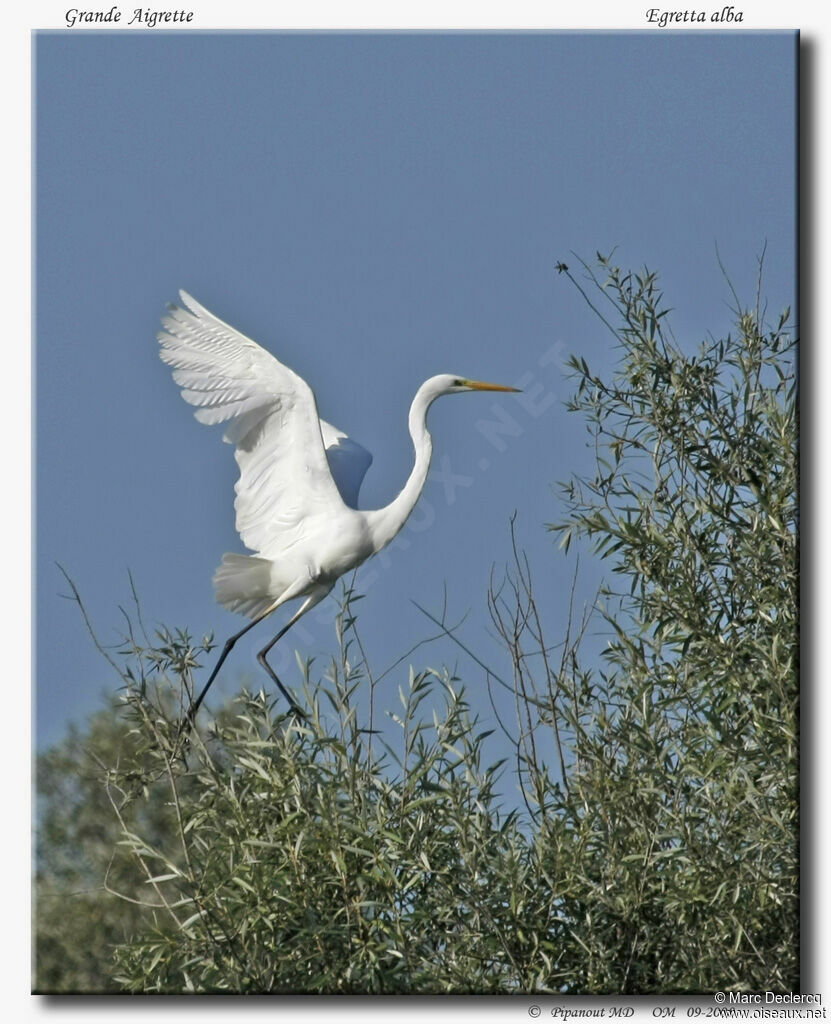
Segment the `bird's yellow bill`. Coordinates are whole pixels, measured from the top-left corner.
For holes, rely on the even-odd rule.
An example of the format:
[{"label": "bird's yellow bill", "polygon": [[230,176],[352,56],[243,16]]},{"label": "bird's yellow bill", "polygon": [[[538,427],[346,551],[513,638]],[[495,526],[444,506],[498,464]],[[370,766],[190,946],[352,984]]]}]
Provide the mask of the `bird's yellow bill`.
[{"label": "bird's yellow bill", "polygon": [[463,380],[465,386],[475,390],[509,392],[519,392],[520,389],[508,386],[472,380]]}]

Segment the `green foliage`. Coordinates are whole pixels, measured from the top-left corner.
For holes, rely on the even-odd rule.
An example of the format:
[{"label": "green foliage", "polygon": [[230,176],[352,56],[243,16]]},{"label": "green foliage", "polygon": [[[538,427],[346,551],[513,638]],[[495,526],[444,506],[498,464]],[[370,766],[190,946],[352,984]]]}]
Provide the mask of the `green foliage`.
[{"label": "green foliage", "polygon": [[[66,739],[37,757],[37,801],[36,867],[34,893],[35,955],[33,989],[40,992],[116,992],[122,989],[112,976],[114,949],[147,924],[145,879],[129,849],[118,845],[123,827],[148,836],[152,842],[162,847],[172,830],[171,816],[160,788],[142,785],[149,766],[140,749],[140,740],[114,704],[92,717],[84,733],[72,727]],[[142,795],[123,807],[121,825],[112,810],[113,789],[108,790],[111,765],[123,764],[125,777],[132,772],[131,789]]]},{"label": "green foliage", "polygon": [[[374,726],[374,681],[358,638],[353,594],[346,590],[337,624],[337,653],[323,679],[301,664],[307,722],[274,714],[285,706],[248,692],[186,737],[180,732],[181,706],[192,691],[192,673],[211,645],[193,645],[186,632],[127,638],[116,663],[125,683],[119,715],[95,719],[81,756],[78,736],[42,758],[38,872],[38,989],[51,991],[404,993],[661,992],[798,988],[796,435],[793,348],[784,317],[771,329],[759,310],[736,310],[737,332],[689,354],[673,340],[654,274],[625,274],[601,258],[602,280],[585,267],[622,354],[612,379],[603,379],[575,357],[573,410],[587,418],[597,472],[564,484],[564,517],[552,527],[564,546],[588,539],[611,570],[593,610],[570,616],[561,644],[551,645],[533,590],[545,568],[531,566],[516,545],[504,579],[489,592],[490,614],[512,663],[516,723],[494,710],[500,740],[470,708],[461,682],[443,671],[410,669],[384,729]],[[608,642],[598,664],[582,665],[587,629],[600,624]],[[497,792],[509,791],[518,772],[522,807],[503,809]],[[509,761],[488,763],[497,740],[512,751]],[[561,265],[594,309],[594,296]]]},{"label": "green foliage", "polygon": [[[119,948],[114,980],[128,990],[154,992],[395,992],[499,991],[504,953],[499,935],[510,914],[510,880],[521,855],[515,815],[500,816],[493,801],[497,767],[481,767],[483,734],[470,717],[462,690],[445,674],[411,672],[395,718],[400,742],[384,742],[358,728],[352,698],[363,677],[349,662],[350,642],[345,641],[326,681],[313,684],[304,665],[311,722],[302,726],[274,713],[264,694],[243,694],[206,732],[183,739],[170,712],[166,673],[159,672],[158,648],[133,647],[123,711],[144,744],[139,786],[133,759],[123,759],[107,773],[107,784],[119,822],[148,798],[168,808],[170,828],[160,837],[122,825],[119,843],[140,867],[155,915],[154,925]],[[185,634],[179,634],[169,657],[180,672],[196,658]],[[443,710],[425,721],[418,711],[438,690]]]},{"label": "green foliage", "polygon": [[[655,274],[626,274],[600,257],[601,280],[585,267],[622,354],[610,381],[593,374],[584,358],[571,359],[577,390],[569,407],[587,417],[596,473],[564,485],[565,516],[552,526],[566,547],[574,537],[588,538],[611,569],[613,580],[602,588],[597,606],[608,633],[602,668],[580,670],[573,647],[559,670],[534,671],[521,656],[510,617],[497,606],[497,619],[519,665],[518,686],[541,712],[528,726],[523,746],[531,796],[538,802],[540,831],[569,924],[572,967],[565,972],[568,990],[630,992],[791,989],[798,986],[798,730],[797,431],[792,340],[786,328],[787,310],[773,327],[765,327],[759,310],[736,309],[737,332],[688,354],[672,339]],[[558,788],[530,746],[545,749],[544,726],[567,766]],[[518,607],[534,607],[529,575],[519,564],[512,576]]]}]

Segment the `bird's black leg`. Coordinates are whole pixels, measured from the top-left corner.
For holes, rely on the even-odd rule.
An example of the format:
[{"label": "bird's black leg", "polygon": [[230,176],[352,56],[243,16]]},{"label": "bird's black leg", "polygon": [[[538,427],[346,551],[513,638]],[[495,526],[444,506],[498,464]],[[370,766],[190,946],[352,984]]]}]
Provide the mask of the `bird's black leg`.
[{"label": "bird's black leg", "polygon": [[194,718],[209,689],[228,655],[238,640],[274,610],[277,605],[272,605],[248,624],[241,630],[226,641],[221,654],[208,680],[196,699],[192,701],[183,724],[183,730],[188,731],[192,726]]},{"label": "bird's black leg", "polygon": [[305,605],[277,634],[257,655],[257,659],[269,674],[287,701],[293,713],[301,719],[307,719],[304,711],[298,707],[268,662],[266,656],[275,644],[280,640],[296,621],[305,609]]}]

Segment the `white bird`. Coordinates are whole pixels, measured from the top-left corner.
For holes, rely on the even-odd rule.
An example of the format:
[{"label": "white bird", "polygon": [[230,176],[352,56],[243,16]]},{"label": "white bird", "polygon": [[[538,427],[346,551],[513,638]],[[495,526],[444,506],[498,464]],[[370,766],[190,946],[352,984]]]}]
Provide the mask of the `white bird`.
[{"label": "white bird", "polygon": [[263,348],[209,312],[184,291],[179,292],[183,306],[169,305],[159,337],[161,359],[169,365],[186,401],[196,407],[195,418],[205,424],[227,423],[224,440],[235,445],[240,475],[235,487],[236,527],[244,544],[256,554],[225,553],[213,579],[218,603],[253,620],[225,643],[221,656],[199,696],[192,703],[187,716],[190,723],[229,652],[245,633],[290,599],[305,598],[296,613],[257,656],[296,714],[303,715],[267,661],[267,653],[297,620],[329,594],[337,579],[386,546],[400,531],[420,496],[430,465],[432,442],[426,427],[426,412],[438,396],[470,391],[515,391],[519,389],[444,374],[432,377],[419,387],[409,411],[409,428],[415,450],[415,465],[402,491],[388,506],[375,510],[358,510],[358,491],[373,457],[368,451],[319,417],[314,394],[307,383]]}]

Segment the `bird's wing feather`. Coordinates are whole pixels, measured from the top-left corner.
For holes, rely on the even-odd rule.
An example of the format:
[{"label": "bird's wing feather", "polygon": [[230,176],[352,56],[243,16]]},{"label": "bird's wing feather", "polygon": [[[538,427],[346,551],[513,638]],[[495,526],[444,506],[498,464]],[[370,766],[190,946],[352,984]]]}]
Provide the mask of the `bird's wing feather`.
[{"label": "bird's wing feather", "polygon": [[322,419],[320,425],[328,462],[332,475],[345,503],[353,509],[357,509],[359,492],[364,478],[373,458],[368,450]]},{"label": "bird's wing feather", "polygon": [[328,464],[314,395],[306,382],[253,341],[209,312],[185,292],[180,292],[183,307],[170,306],[159,335],[161,359],[172,367],[174,380],[180,385],[184,399],[196,407],[195,417],[204,424],[227,423],[225,440],[235,444],[240,477],[236,485],[236,527],[244,543],[252,550],[276,555],[302,536],[304,523],[326,511],[343,511],[343,501]]}]

